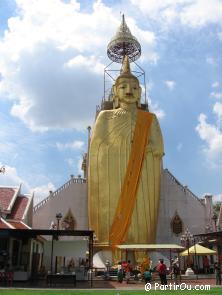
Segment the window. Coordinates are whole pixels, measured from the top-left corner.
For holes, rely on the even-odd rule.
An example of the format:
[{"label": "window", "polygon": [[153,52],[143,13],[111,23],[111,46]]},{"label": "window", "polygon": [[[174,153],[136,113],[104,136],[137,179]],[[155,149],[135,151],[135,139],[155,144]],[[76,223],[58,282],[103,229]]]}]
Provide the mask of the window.
[{"label": "window", "polygon": [[171,222],[171,228],[173,233],[177,235],[180,235],[178,234],[182,233],[183,229],[183,223],[180,217],[177,212],[176,212]]}]

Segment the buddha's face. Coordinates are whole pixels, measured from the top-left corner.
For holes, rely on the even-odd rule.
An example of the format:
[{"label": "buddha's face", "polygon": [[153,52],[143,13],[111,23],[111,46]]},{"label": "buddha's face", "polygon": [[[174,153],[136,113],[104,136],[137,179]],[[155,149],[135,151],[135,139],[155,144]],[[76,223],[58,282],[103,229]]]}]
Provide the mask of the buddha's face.
[{"label": "buddha's face", "polygon": [[124,102],[130,104],[138,102],[140,99],[141,92],[141,88],[137,79],[129,77],[123,77],[118,79],[118,83],[116,86],[116,94],[118,97],[120,102]]}]

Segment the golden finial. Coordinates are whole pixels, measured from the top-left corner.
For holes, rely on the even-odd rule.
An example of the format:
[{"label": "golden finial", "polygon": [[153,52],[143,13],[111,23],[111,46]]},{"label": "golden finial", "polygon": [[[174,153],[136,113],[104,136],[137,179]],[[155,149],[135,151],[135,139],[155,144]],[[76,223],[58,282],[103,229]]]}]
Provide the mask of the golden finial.
[{"label": "golden finial", "polygon": [[117,78],[115,82],[116,86],[119,82],[119,79],[122,78],[133,78],[137,80],[138,82],[139,84],[139,82],[138,78],[131,73],[129,57],[126,54],[123,59],[123,61],[121,69],[120,74]]},{"label": "golden finial", "polygon": [[123,74],[129,74],[127,75],[131,74],[129,59],[127,55],[125,55],[123,60],[122,67],[120,72],[121,76]]}]

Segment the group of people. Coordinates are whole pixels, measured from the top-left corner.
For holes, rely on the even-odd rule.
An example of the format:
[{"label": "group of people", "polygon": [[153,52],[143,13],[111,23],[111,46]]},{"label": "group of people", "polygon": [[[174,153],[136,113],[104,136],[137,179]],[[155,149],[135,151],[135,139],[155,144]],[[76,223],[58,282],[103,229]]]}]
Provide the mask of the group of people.
[{"label": "group of people", "polygon": [[154,271],[158,273],[160,280],[162,285],[167,285],[167,274],[171,274],[175,283],[178,284],[178,280],[180,273],[179,261],[177,257],[174,257],[176,258],[171,260],[171,264],[170,273],[168,270],[166,265],[165,264],[163,259],[159,259],[159,263],[153,268],[152,269],[152,264],[151,260],[149,264],[144,270],[141,263],[141,266],[137,268],[133,268],[132,264],[131,263],[129,259],[127,262],[119,262],[117,268],[117,274],[118,280],[121,284],[122,283],[125,276],[126,282],[127,284],[132,276],[134,280],[139,279],[140,276],[142,278],[141,279],[145,281],[145,283],[151,282],[152,278],[152,274]]},{"label": "group of people", "polygon": [[133,267],[130,260],[127,261],[119,262],[117,268],[117,272],[118,282],[122,283],[123,281],[124,276],[126,279],[126,283],[128,283],[130,279],[131,275],[133,271]]},{"label": "group of people", "polygon": [[[180,267],[178,256],[171,260],[170,268],[168,269],[163,259],[159,259],[159,260],[158,264],[154,267],[152,269],[152,261],[149,260],[149,263],[145,263],[145,259],[141,265],[135,268],[132,265],[130,260],[121,262],[119,262],[117,268],[117,272],[118,282],[122,283],[125,277],[126,283],[129,283],[130,278],[134,278],[132,279],[137,280],[140,278],[146,282],[144,283],[148,283],[152,281],[152,273],[154,272],[158,273],[160,279],[161,285],[167,285],[167,275],[171,275],[171,280],[172,278],[175,284],[179,284],[179,280],[181,272]],[[221,285],[221,269],[217,261],[214,265],[216,277],[216,283],[217,285]],[[144,269],[145,264],[146,266]]]}]

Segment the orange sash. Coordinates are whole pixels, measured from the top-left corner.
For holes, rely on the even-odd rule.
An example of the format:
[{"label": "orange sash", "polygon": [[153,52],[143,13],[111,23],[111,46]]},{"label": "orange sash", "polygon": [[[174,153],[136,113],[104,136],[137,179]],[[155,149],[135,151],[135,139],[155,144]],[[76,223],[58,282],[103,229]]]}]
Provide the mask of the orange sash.
[{"label": "orange sash", "polygon": [[131,151],[124,180],[122,190],[118,202],[113,221],[110,232],[110,240],[112,247],[123,243],[124,239],[127,234],[136,200],[138,186],[142,169],[143,162],[145,155],[146,148],[150,133],[150,128],[152,121],[152,114],[141,110],[138,110],[136,123]]}]

